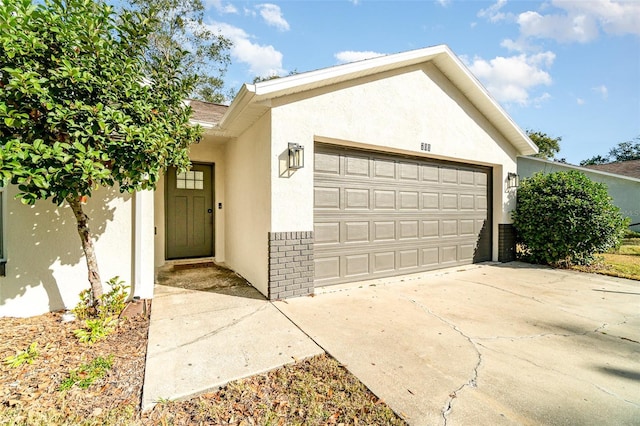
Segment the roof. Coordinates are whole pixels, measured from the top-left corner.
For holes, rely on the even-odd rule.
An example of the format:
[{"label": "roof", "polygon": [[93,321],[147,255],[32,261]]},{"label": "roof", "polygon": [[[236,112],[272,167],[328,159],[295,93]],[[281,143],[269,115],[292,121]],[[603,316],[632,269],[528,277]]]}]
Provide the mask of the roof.
[{"label": "roof", "polygon": [[191,121],[203,125],[203,127],[214,127],[219,123],[226,112],[229,106],[196,100],[189,99],[185,103],[191,107],[193,112],[192,111]]},{"label": "roof", "polygon": [[220,136],[234,136],[240,134],[269,109],[271,100],[281,97],[350,81],[364,77],[423,63],[432,63],[451,81],[509,142],[523,155],[535,154],[539,149],[510,117],[455,54],[445,44],[431,47],[378,57],[251,84],[244,84],[213,132]]},{"label": "roof", "polygon": [[[603,170],[590,166],[577,166],[566,163],[562,163],[550,160],[529,156],[518,156],[518,162],[520,159],[544,163],[561,168],[565,168],[585,172],[627,180],[638,182],[640,182],[640,175],[632,175],[613,172],[615,171]],[[633,162],[637,162],[637,167],[640,167],[640,160],[632,160]],[[603,165],[601,166],[606,166],[614,164],[621,164],[619,163],[610,163],[612,164]],[[622,162],[626,164],[630,162]]]},{"label": "roof", "polygon": [[635,178],[640,180],[640,159],[636,160],[632,160],[605,164],[591,165],[583,166],[587,168],[601,171]]}]

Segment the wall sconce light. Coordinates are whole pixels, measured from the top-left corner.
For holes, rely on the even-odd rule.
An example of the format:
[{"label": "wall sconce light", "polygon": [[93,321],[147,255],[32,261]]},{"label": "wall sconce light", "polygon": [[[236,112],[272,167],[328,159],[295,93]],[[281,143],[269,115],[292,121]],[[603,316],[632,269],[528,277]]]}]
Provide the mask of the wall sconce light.
[{"label": "wall sconce light", "polygon": [[515,173],[509,172],[507,176],[507,187],[508,189],[517,188],[519,185],[519,176]]},{"label": "wall sconce light", "polygon": [[289,169],[300,169],[304,167],[304,146],[294,143],[288,143],[288,158],[289,162],[288,165]]}]

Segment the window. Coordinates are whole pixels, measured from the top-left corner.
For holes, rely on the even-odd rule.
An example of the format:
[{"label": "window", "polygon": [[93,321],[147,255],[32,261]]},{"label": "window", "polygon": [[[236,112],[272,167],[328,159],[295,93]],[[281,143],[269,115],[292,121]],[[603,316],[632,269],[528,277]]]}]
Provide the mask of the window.
[{"label": "window", "polygon": [[204,173],[201,171],[189,171],[184,173],[177,173],[177,178],[176,185],[177,189],[203,189],[204,177]]}]

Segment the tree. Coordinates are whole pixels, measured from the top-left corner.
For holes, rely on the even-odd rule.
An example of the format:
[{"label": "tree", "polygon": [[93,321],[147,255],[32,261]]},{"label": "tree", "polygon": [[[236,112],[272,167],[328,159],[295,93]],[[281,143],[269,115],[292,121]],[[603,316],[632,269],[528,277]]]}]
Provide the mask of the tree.
[{"label": "tree", "polygon": [[524,249],[523,259],[531,262],[555,265],[584,264],[591,263],[596,253],[606,251],[617,246],[628,224],[628,220],[621,216],[619,208],[612,204],[612,200],[607,191],[606,185],[592,181],[582,173],[577,171],[570,171],[546,174],[538,173],[523,181],[518,189],[516,209],[511,213],[518,240]]},{"label": "tree", "polygon": [[609,151],[609,158],[611,158],[613,162],[620,162],[625,161],[636,160],[640,159],[640,136],[635,138],[636,143],[633,143],[633,141],[629,141],[620,143]]},{"label": "tree", "polygon": [[606,164],[610,162],[609,157],[604,157],[600,155],[596,155],[596,156],[590,158],[586,160],[582,160],[580,163],[580,166]]},{"label": "tree", "polygon": [[560,146],[559,144],[562,139],[560,136],[555,138],[550,136],[545,133],[539,131],[527,130],[526,132],[530,139],[537,145],[539,149],[538,153],[531,156],[546,159],[553,159],[555,155],[560,151]]},{"label": "tree", "polygon": [[151,67],[155,66],[154,62],[159,58],[165,59],[181,57],[183,72],[195,80],[194,88],[190,97],[210,102],[221,103],[225,101],[223,77],[231,60],[228,51],[233,44],[220,33],[212,32],[203,22],[205,7],[203,0],[129,0],[129,4],[139,11],[146,11],[155,18],[155,22],[152,33],[150,34],[148,59]]},{"label": "tree", "polygon": [[192,91],[194,80],[184,76],[183,62],[178,51],[173,57],[151,56],[156,68],[148,69],[146,58],[153,21],[143,14],[123,11],[116,15],[111,8],[99,0],[46,0],[42,3],[29,0],[13,0],[0,4],[0,136],[0,183],[18,185],[18,196],[24,204],[34,204],[37,200],[50,199],[59,206],[66,202],[73,211],[86,260],[94,303],[100,303],[102,285],[88,218],[83,210],[82,199],[100,187],[118,186],[122,193],[154,188],[161,174],[171,165],[183,169],[189,165],[187,146],[199,137],[200,129],[189,124],[191,110],[183,105],[183,99]]},{"label": "tree", "polygon": [[609,151],[608,155],[606,156],[597,155],[588,159],[579,162],[581,166],[602,164],[607,164],[617,162],[636,160],[640,159],[640,135],[634,139],[637,142],[629,141],[620,143]]}]

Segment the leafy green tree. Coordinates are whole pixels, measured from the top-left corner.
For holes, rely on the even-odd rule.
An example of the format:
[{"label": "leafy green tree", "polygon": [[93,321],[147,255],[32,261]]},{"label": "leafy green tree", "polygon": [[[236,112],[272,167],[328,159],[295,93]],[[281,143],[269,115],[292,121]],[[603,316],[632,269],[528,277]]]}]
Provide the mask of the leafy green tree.
[{"label": "leafy green tree", "polygon": [[609,151],[609,158],[612,159],[612,162],[620,162],[625,161],[636,160],[640,159],[640,136],[635,138],[636,142],[630,141],[620,143]]},{"label": "leafy green tree", "polygon": [[637,142],[629,141],[620,143],[609,151],[607,156],[598,155],[582,161],[580,163],[581,166],[604,164],[610,164],[608,163],[636,160],[640,159],[640,135],[634,139]]},{"label": "leafy green tree", "polygon": [[580,163],[580,166],[597,165],[602,164],[606,164],[610,162],[609,157],[604,157],[600,155],[596,155],[596,156],[590,158],[586,160],[582,160]]},{"label": "leafy green tree", "polygon": [[592,181],[582,173],[577,171],[548,173],[538,173],[523,181],[518,189],[516,208],[512,215],[519,242],[524,249],[523,259],[531,262],[555,265],[588,264],[592,262],[596,253],[606,251],[617,246],[628,224],[628,220],[621,216],[619,208],[612,204],[612,200],[607,191],[606,185]]},{"label": "leafy green tree", "polygon": [[223,77],[230,62],[229,50],[232,45],[231,41],[218,32],[211,31],[204,23],[205,2],[201,0],[129,0],[128,5],[141,12],[146,12],[155,18],[152,31],[149,38],[149,54],[147,58],[150,63],[150,67],[154,67],[157,60],[166,60],[170,58],[180,58],[184,73],[195,80],[194,88],[190,97],[210,102],[221,103],[225,101]]},{"label": "leafy green tree", "polygon": [[0,3],[0,183],[18,185],[20,201],[28,205],[47,198],[60,205],[66,202],[74,213],[88,268],[93,300],[99,304],[102,286],[88,218],[83,209],[82,199],[100,187],[118,186],[121,192],[131,192],[155,187],[160,176],[170,165],[183,169],[189,165],[187,146],[199,137],[200,129],[189,124],[191,110],[183,105],[183,99],[192,91],[194,80],[183,76],[183,62],[178,51],[172,57],[151,56],[155,68],[146,68],[150,33],[154,27],[153,21],[143,14],[124,11],[116,15],[112,8],[99,0],[13,0]]},{"label": "leafy green tree", "polygon": [[531,156],[546,159],[553,159],[555,155],[560,151],[560,141],[563,139],[560,137],[552,137],[544,133],[539,131],[527,130],[526,132],[529,137],[536,145],[539,149],[538,153]]}]

